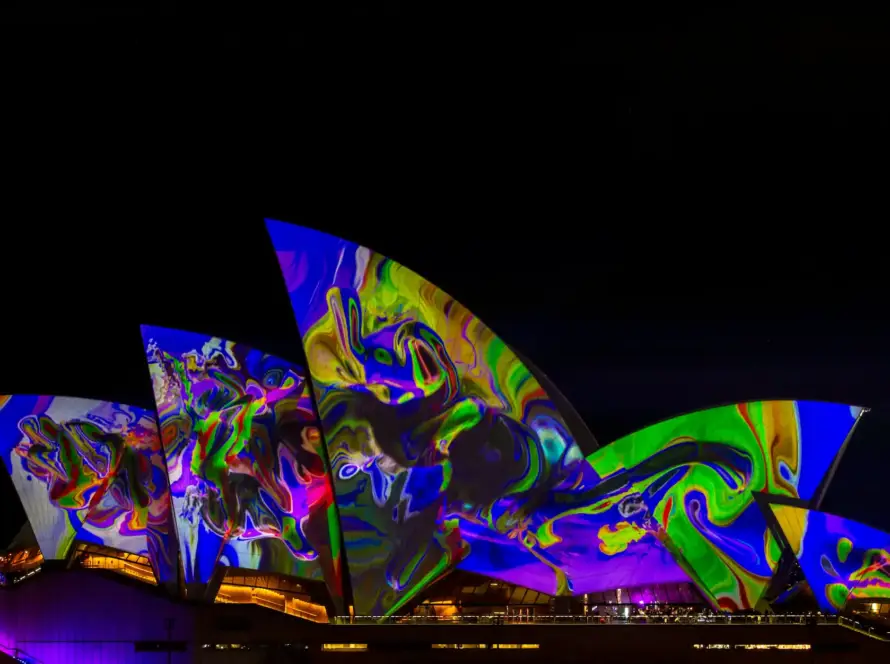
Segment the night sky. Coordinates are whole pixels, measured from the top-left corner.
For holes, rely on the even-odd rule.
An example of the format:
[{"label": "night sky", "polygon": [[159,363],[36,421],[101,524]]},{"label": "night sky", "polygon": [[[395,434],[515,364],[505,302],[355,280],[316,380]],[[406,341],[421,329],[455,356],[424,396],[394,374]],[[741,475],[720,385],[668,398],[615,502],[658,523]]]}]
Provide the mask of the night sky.
[{"label": "night sky", "polygon": [[[301,362],[302,353],[284,287],[261,221],[265,216],[303,223],[361,242],[411,267],[456,297],[546,373],[575,406],[601,444],[675,414],[725,403],[765,398],[807,398],[870,405],[823,507],[890,530],[885,487],[890,466],[890,322],[886,309],[886,159],[890,126],[880,92],[888,48],[877,17],[759,14],[730,9],[678,16],[550,12],[546,17],[512,16],[527,31],[485,29],[446,17],[431,34],[411,33],[402,3],[388,2],[360,11],[352,4],[296,24],[253,15],[195,29],[177,21],[172,8],[161,23],[113,15],[96,2],[76,31],[63,18],[49,22],[27,2],[29,26],[17,35],[41,53],[18,69],[26,83],[9,94],[0,268],[3,354],[0,358],[0,393],[42,392],[112,399],[150,408],[152,401],[138,324],[149,323],[213,333]],[[327,63],[354,60],[373,65],[393,61],[417,67],[404,102],[382,91],[367,92],[326,70]],[[495,94],[484,64],[530,63],[515,91]],[[446,62],[475,69],[453,92],[441,89],[426,66]],[[4,475],[4,541],[23,519]],[[338,93],[314,92],[298,78],[310,69],[341,85]],[[240,87],[242,80],[261,81],[260,90]],[[81,38],[89,63],[77,58]]]}]

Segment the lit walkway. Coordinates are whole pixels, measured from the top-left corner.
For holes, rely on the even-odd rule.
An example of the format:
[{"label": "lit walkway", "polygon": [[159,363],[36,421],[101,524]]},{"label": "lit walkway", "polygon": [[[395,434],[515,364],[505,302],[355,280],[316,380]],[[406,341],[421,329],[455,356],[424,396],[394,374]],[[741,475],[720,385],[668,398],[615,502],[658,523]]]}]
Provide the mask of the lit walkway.
[{"label": "lit walkway", "polygon": [[837,623],[846,628],[874,639],[886,642],[890,642],[890,631],[887,630],[881,631],[874,626],[864,624],[850,618],[844,617],[840,617]]},{"label": "lit walkway", "polygon": [[590,615],[586,616],[542,616],[519,618],[504,616],[461,616],[439,617],[415,616],[357,616],[352,619],[346,618],[336,618],[332,621],[336,624],[423,625],[493,625],[516,626],[541,625],[692,625],[702,626],[707,625],[767,626],[776,625],[838,625],[838,617],[833,615],[817,615],[722,616],[718,615],[670,616],[637,616],[623,617]]}]

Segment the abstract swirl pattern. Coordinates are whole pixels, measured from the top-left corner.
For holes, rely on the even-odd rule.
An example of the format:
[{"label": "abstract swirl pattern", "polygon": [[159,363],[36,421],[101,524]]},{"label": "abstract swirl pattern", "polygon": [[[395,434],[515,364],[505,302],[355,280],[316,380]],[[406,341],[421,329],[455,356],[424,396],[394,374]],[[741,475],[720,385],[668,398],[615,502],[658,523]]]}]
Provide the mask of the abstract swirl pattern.
[{"label": "abstract swirl pattern", "polygon": [[690,576],[674,558],[666,532],[649,511],[646,498],[638,492],[639,484],[645,478],[635,473],[619,473],[603,482],[588,464],[576,466],[574,477],[552,493],[547,502],[535,515],[531,538],[540,556],[545,557],[567,576],[567,593],[576,595],[652,584],[690,582]]},{"label": "abstract swirl pattern", "polygon": [[150,557],[159,581],[173,578],[175,567],[171,544],[170,500],[166,473],[154,415],[148,411],[121,404],[64,397],[14,395],[0,397],[0,449],[44,556],[49,559],[64,559],[74,538]]},{"label": "abstract swirl pattern", "polygon": [[357,613],[376,615],[392,613],[454,566],[484,573],[547,593],[567,592],[566,576],[538,546],[533,528],[534,515],[555,488],[567,482],[584,461],[563,420],[534,376],[502,340],[462,305],[411,270],[364,247],[306,228],[270,221],[266,223],[275,247],[305,348],[330,457]]},{"label": "abstract swirl pattern", "polygon": [[[580,503],[572,511],[559,514],[541,528],[539,540],[572,542],[571,535],[586,526],[600,533],[600,551],[634,551],[639,543],[661,542],[668,547],[714,604],[729,611],[753,608],[765,590],[777,566],[781,551],[753,497],[753,492],[766,492],[793,498],[810,499],[850,433],[860,411],[845,405],[811,402],[776,401],[748,403],[705,410],[668,420],[616,441],[587,458],[598,479],[591,491],[564,498],[563,504]],[[612,514],[613,523],[603,530],[602,514]]]},{"label": "abstract swirl pattern", "polygon": [[860,523],[827,513],[783,506],[781,510],[795,513],[796,521],[804,525],[802,546],[796,553],[803,572],[819,603],[821,609],[832,614],[841,611],[849,599],[890,599],[890,533],[885,533]]},{"label": "abstract swirl pattern", "polygon": [[302,369],[288,362],[230,341],[197,334],[155,327],[142,327],[158,412],[186,583],[206,584],[218,564],[326,581],[336,603],[342,595],[339,566],[339,529],[316,416]]}]

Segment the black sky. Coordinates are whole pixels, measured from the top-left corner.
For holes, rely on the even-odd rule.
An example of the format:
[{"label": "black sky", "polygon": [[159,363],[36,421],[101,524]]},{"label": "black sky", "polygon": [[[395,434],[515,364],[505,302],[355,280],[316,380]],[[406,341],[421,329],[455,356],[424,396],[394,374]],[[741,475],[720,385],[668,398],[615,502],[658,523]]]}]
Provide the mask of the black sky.
[{"label": "black sky", "polygon": [[[850,448],[824,507],[890,529],[884,486],[890,466],[890,323],[886,311],[886,171],[889,123],[882,91],[888,45],[880,17],[783,12],[752,7],[699,11],[520,10],[470,21],[443,11],[437,22],[391,2],[290,14],[280,6],[225,14],[201,22],[160,3],[122,16],[101,5],[52,4],[52,18],[26,2],[19,8],[14,73],[22,80],[7,84],[0,268],[3,355],[0,359],[0,391],[82,395],[152,405],[138,325],[145,322],[210,332],[301,360],[293,319],[261,221],[266,216],[312,225],[361,242],[410,266],[455,296],[545,371],[575,405],[601,443],[678,413],[748,398],[811,398],[862,404],[874,408]],[[391,90],[381,79],[407,69],[408,76]]]}]

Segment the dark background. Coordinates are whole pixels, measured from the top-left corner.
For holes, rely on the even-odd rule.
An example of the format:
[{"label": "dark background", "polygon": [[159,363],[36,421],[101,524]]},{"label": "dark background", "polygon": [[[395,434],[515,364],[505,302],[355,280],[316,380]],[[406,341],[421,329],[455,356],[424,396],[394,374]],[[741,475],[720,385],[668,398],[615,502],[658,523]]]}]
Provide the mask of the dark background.
[{"label": "dark background", "polygon": [[[205,13],[168,3],[26,3],[3,11],[9,79],[4,85],[0,267],[0,392],[59,393],[152,405],[138,324],[151,323],[215,333],[300,361],[302,350],[262,219],[272,217],[311,225],[359,241],[410,266],[455,296],[539,366],[575,405],[601,444],[674,414],[729,402],[765,398],[809,398],[870,405],[823,507],[890,530],[885,484],[890,473],[890,324],[886,309],[888,115],[884,95],[888,59],[887,16],[758,7],[581,9],[567,5],[512,9],[406,8],[405,3],[322,3],[324,8],[263,3]],[[9,482],[1,477],[4,541],[24,519]]]}]

